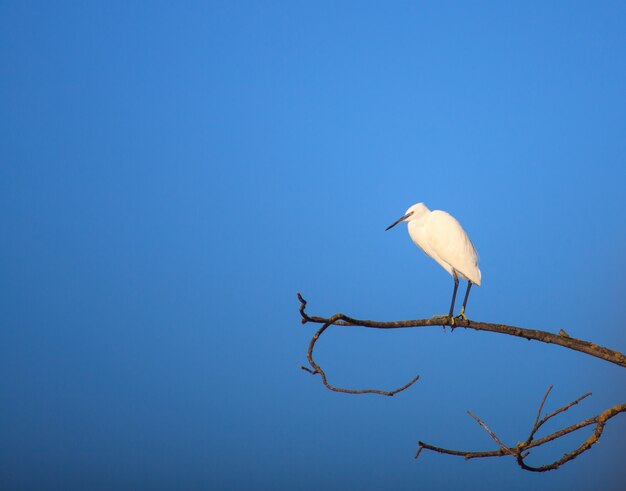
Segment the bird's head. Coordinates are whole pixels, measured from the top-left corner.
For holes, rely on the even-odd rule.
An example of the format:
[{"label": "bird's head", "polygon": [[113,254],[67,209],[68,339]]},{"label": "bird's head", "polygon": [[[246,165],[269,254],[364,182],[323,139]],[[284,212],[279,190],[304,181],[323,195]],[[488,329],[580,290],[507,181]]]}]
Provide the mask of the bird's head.
[{"label": "bird's head", "polygon": [[396,225],[402,222],[407,222],[413,220],[418,219],[426,215],[430,210],[422,203],[417,203],[408,208],[405,214],[388,227],[387,227],[386,231],[392,228]]}]

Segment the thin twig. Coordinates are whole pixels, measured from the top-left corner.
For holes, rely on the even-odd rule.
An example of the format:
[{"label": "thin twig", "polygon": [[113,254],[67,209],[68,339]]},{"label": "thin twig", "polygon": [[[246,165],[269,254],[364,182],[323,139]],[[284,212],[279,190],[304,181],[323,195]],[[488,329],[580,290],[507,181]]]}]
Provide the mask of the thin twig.
[{"label": "thin twig", "polygon": [[325,372],[315,361],[313,357],[313,352],[316,342],[327,328],[344,317],[342,314],[336,314],[329,319],[331,322],[325,323],[315,334],[311,340],[309,346],[307,353],[307,358],[313,370],[303,366],[301,368],[314,375],[319,374],[325,387],[332,391],[350,394],[377,394],[387,396],[392,396],[400,392],[405,390],[415,383],[419,379],[419,375],[416,376],[406,384],[396,389],[390,391],[386,391],[377,389],[360,389],[360,390],[337,387],[329,383]]},{"label": "thin twig", "polygon": [[533,431],[531,434],[531,438],[528,439],[530,440],[532,439],[532,435],[536,430],[539,427],[538,422],[539,422],[542,410],[545,403],[549,394],[553,387],[553,385],[550,385],[545,394],[539,407],[538,411],[533,427]]},{"label": "thin twig", "polygon": [[467,413],[474,419],[478,422],[478,423],[491,437],[501,448],[504,452],[508,453],[513,456],[517,456],[514,452],[503,444],[495,434],[487,427],[485,423],[476,416],[468,410]]},{"label": "thin twig", "polygon": [[567,410],[573,406],[577,404],[584,399],[592,395],[592,392],[587,392],[575,400],[551,413],[547,415],[539,422],[538,427],[540,427],[546,422],[553,417]]}]

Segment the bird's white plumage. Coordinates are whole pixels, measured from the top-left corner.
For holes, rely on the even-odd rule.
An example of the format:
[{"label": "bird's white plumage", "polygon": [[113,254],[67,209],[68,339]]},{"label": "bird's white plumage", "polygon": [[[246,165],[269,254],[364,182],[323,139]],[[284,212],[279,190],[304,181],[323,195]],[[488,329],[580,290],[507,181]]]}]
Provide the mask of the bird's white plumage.
[{"label": "bird's white plumage", "polygon": [[408,232],[413,242],[443,267],[452,276],[458,275],[460,278],[469,280],[473,283],[480,286],[481,282],[481,274],[478,264],[478,256],[470,239],[458,221],[448,213],[440,210],[430,211],[422,202],[408,208],[404,221],[408,221]]}]

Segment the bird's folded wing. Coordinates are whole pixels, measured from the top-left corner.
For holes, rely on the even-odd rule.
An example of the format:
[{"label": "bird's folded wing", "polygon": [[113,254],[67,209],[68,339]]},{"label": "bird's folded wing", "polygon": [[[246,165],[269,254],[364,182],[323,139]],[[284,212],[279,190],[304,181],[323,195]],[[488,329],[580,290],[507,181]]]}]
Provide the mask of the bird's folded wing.
[{"label": "bird's folded wing", "polygon": [[458,221],[448,213],[438,210],[434,210],[428,217],[424,225],[425,229],[424,231],[429,245],[438,256],[455,270],[470,280],[477,285],[480,285],[481,279],[481,274],[477,264],[478,258],[476,251],[470,239]]}]

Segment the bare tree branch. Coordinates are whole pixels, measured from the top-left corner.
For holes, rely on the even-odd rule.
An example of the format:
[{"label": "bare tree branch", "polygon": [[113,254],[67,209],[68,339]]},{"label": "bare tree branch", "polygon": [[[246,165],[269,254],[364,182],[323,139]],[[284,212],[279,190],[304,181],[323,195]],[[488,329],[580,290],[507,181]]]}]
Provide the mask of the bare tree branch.
[{"label": "bare tree branch", "polygon": [[626,356],[620,352],[603,347],[591,342],[578,339],[562,334],[556,334],[545,331],[529,329],[501,324],[481,322],[457,318],[453,319],[448,316],[438,316],[427,319],[392,321],[379,321],[356,319],[340,313],[335,314],[329,318],[308,315],[305,311],[307,301],[298,293],[298,298],[301,304],[299,309],[302,323],[315,323],[342,326],[357,326],[369,328],[386,329],[408,328],[438,326],[444,325],[454,328],[464,328],[499,333],[557,345],[584,353],[621,366],[626,368]]},{"label": "bare tree branch", "polygon": [[[592,393],[587,393],[541,418],[542,411],[553,386],[551,385],[546,392],[540,404],[534,423],[526,440],[518,442],[516,446],[507,447],[482,420],[469,411],[468,413],[490,436],[501,448],[490,451],[463,451],[441,447],[419,441],[415,459],[425,449],[444,454],[463,457],[467,459],[493,457],[512,456],[523,470],[535,472],[543,472],[556,469],[591,448],[600,438],[609,419],[626,411],[626,404],[618,404],[591,418],[586,419],[536,440],[535,435],[546,422],[576,405]],[[573,338],[562,329],[556,334],[545,331],[528,329],[500,324],[473,321],[468,319],[452,318],[448,316],[438,316],[427,319],[392,321],[378,321],[357,319],[338,312],[330,317],[311,316],[305,312],[307,301],[299,294],[301,322],[323,324],[310,341],[307,358],[312,368],[300,367],[313,375],[319,374],[324,385],[332,391],[354,394],[370,393],[391,396],[408,388],[418,380],[419,376],[414,377],[410,382],[392,391],[373,389],[354,390],[336,387],[329,383],[325,371],[314,361],[313,350],[316,342],[326,329],[332,325],[346,327],[361,327],[383,329],[412,328],[416,327],[449,326],[453,329],[459,327],[499,333],[557,345],[587,354],[626,368],[626,356],[620,352],[603,347],[591,342]],[[596,425],[593,433],[578,447],[552,463],[540,466],[530,466],[524,461],[530,453],[530,449],[543,445],[590,425]]]},{"label": "bare tree branch", "polygon": [[[454,450],[436,446],[419,441],[415,459],[419,456],[423,449],[445,454],[464,457],[466,459],[490,457],[513,456],[520,467],[525,470],[535,472],[543,472],[556,469],[589,449],[598,441],[602,434],[607,421],[621,412],[626,412],[626,404],[621,404],[611,407],[600,414],[560,430],[540,439],[533,441],[533,436],[541,426],[551,418],[567,410],[592,394],[588,393],[562,407],[540,420],[537,418],[528,438],[524,442],[520,442],[514,447],[507,447],[500,440],[481,420],[468,411],[470,415],[482,426],[500,447],[500,450],[477,452]],[[549,464],[538,466],[533,466],[526,464],[525,460],[531,448],[538,447],[580,429],[593,424],[597,425],[590,437],[573,451],[565,454],[559,459]],[[550,386],[540,406],[540,412],[552,387]]]}]

